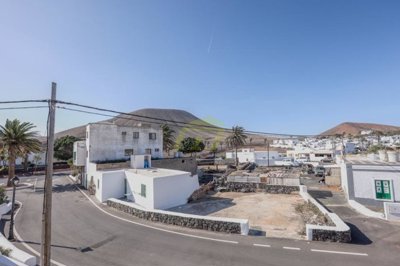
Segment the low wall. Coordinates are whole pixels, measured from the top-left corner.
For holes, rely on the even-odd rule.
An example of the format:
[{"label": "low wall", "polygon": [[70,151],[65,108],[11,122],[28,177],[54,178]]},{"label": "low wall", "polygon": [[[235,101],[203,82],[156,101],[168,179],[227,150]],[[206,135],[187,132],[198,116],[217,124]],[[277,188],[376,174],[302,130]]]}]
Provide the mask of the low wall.
[{"label": "low wall", "polygon": [[113,169],[129,168],[130,166],[130,161],[126,161],[128,162],[111,163],[95,163],[96,165],[96,169],[97,171]]},{"label": "low wall", "polygon": [[0,255],[0,265],[5,266],[25,266],[27,265],[18,261],[5,256]]},{"label": "low wall", "polygon": [[197,175],[197,163],[195,158],[193,157],[189,157],[185,158],[169,158],[153,160],[151,161],[152,167],[158,168],[162,168],[182,171],[189,172],[193,175]]},{"label": "low wall", "polygon": [[148,210],[133,203],[115,199],[108,199],[107,204],[108,206],[124,212],[137,217],[143,219],[155,222],[162,222],[160,223],[175,225],[189,228],[228,233],[247,235],[249,230],[249,224],[247,219],[237,219],[214,217],[194,215],[158,210]]},{"label": "low wall", "polygon": [[12,250],[9,256],[10,258],[18,261],[29,266],[36,266],[37,264],[37,258],[17,248],[10,242],[1,234],[0,235],[0,246],[4,248],[7,248]]},{"label": "low wall", "polygon": [[349,227],[339,216],[334,213],[330,212],[309,194],[306,186],[300,185],[300,194],[303,198],[303,199],[312,203],[325,215],[329,217],[336,226],[322,226],[318,225],[306,224],[306,232],[307,240],[320,241],[342,242],[344,243],[351,242],[351,231]]},{"label": "low wall", "polygon": [[234,192],[259,192],[260,190],[267,193],[276,194],[290,194],[293,192],[299,191],[299,187],[297,186],[272,185],[271,185],[264,183],[231,182],[227,182],[226,189],[227,187],[227,191]]},{"label": "low wall", "polygon": [[385,219],[385,215],[382,213],[373,211],[369,209],[363,205],[354,200],[348,200],[349,205],[358,212],[366,216],[374,218]]},{"label": "low wall", "polygon": [[2,215],[7,214],[11,209],[11,207],[12,203],[10,202],[6,203],[4,203],[0,205],[0,220],[2,217]]}]

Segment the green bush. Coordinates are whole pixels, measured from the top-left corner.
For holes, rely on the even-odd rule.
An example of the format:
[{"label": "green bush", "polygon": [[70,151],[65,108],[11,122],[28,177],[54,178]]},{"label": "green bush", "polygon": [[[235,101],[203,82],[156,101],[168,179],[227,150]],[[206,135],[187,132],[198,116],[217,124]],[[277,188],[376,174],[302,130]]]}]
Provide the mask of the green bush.
[{"label": "green bush", "polygon": [[0,254],[4,256],[9,257],[9,256],[12,251],[11,249],[2,247],[0,245]]}]

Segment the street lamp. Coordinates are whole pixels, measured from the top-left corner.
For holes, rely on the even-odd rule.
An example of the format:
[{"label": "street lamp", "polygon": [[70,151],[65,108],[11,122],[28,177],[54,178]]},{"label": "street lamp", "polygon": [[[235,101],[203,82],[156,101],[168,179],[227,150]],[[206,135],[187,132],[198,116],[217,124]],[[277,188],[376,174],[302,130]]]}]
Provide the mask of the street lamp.
[{"label": "street lamp", "polygon": [[11,179],[11,180],[13,187],[12,202],[11,217],[10,222],[9,235],[8,239],[10,240],[14,240],[14,233],[13,229],[14,225],[14,214],[15,198],[16,188],[19,183],[20,180],[19,179],[16,175],[15,177]]}]

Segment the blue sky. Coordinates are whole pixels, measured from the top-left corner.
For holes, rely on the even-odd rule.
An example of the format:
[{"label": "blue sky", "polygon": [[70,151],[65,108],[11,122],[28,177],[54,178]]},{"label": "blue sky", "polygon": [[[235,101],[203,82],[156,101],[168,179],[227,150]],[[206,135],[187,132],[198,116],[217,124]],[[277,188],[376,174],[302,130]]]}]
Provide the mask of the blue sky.
[{"label": "blue sky", "polygon": [[[226,1],[220,0],[142,1],[102,0],[30,1],[1,0],[0,5],[0,91],[2,100],[49,98],[51,81],[58,82],[58,99],[125,111],[150,107],[184,109],[202,118],[211,117],[221,122],[223,126],[241,125],[250,130],[298,134],[316,134],[344,121],[371,122],[399,125],[400,110],[398,102],[400,95],[400,1],[337,0],[333,1],[313,0],[278,0]],[[43,133],[46,116],[45,110],[19,111],[0,111],[0,123],[9,118],[33,121]],[[59,130],[102,119],[96,116],[58,111],[56,124]]]}]

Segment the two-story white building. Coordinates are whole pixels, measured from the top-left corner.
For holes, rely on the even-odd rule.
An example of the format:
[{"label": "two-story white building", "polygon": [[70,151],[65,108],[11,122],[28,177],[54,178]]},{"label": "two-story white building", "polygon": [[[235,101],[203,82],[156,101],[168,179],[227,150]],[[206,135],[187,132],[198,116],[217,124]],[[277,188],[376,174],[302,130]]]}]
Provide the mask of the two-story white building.
[{"label": "two-story white building", "polygon": [[154,158],[163,158],[163,138],[162,129],[157,126],[152,126],[149,124],[138,124],[134,127],[120,126],[106,122],[100,122],[98,123],[91,123],[86,126],[86,140],[74,143],[74,165],[83,167],[82,185],[88,188],[88,177],[91,173],[89,167],[86,167],[91,163],[120,161],[128,161],[131,155],[150,155]]}]

